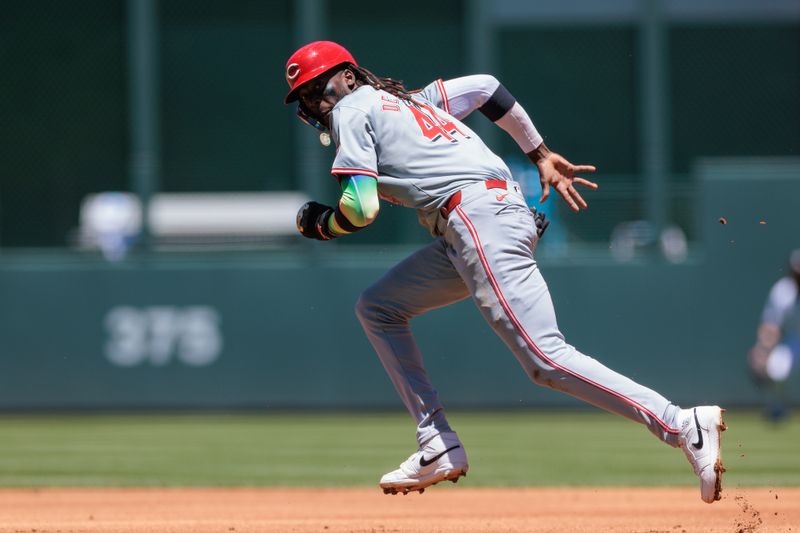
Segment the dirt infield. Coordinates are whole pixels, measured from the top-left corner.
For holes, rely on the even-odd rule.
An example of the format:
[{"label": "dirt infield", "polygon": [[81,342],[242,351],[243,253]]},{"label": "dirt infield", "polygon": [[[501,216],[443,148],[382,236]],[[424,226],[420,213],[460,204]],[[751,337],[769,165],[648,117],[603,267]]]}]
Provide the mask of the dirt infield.
[{"label": "dirt infield", "polygon": [[203,533],[259,533],[352,532],[371,533],[530,532],[747,533],[800,532],[800,488],[753,489],[729,489],[722,500],[710,506],[699,501],[697,490],[685,488],[549,488],[477,489],[450,486],[433,488],[423,495],[385,496],[377,489],[86,489],[0,490],[0,532],[5,533],[123,533],[180,532]]}]

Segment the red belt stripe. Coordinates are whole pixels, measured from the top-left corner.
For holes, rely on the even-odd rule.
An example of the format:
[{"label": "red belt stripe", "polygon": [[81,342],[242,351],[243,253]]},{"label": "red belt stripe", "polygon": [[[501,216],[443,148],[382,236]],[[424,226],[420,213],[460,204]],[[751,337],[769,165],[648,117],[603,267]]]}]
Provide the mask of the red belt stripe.
[{"label": "red belt stripe", "polygon": [[[442,218],[447,218],[452,211],[461,203],[462,197],[461,191],[456,191],[449,199],[446,204],[441,210]],[[498,188],[503,189],[508,189],[507,181],[491,179],[484,182],[486,189],[494,189]]]}]

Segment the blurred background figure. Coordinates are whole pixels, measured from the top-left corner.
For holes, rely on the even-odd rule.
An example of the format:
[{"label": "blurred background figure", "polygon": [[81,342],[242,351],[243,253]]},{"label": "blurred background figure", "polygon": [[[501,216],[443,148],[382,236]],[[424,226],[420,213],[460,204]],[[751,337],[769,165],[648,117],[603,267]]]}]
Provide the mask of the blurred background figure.
[{"label": "blurred background figure", "polygon": [[676,225],[670,225],[664,228],[659,235],[651,222],[646,220],[623,221],[615,226],[611,234],[609,248],[612,255],[619,262],[629,262],[657,248],[664,258],[671,263],[682,263],[688,258],[688,244],[686,236],[682,229]]},{"label": "blurred background figure", "polygon": [[789,261],[790,270],[788,274],[777,281],[770,290],[757,331],[757,340],[748,357],[749,367],[755,380],[765,397],[768,417],[776,422],[784,419],[788,415],[786,392],[786,384],[800,349],[800,249],[796,249],[790,254]]}]

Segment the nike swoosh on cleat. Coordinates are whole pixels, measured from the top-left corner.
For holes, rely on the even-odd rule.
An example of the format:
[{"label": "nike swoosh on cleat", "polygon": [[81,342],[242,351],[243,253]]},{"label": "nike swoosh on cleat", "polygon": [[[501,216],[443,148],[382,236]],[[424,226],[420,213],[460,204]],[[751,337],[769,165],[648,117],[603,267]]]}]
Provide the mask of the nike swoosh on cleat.
[{"label": "nike swoosh on cleat", "polygon": [[438,454],[430,459],[426,459],[423,454],[420,458],[419,462],[422,467],[428,466],[436,461],[440,458],[447,453],[452,450],[460,447],[460,445],[455,445]]},{"label": "nike swoosh on cleat", "polygon": [[703,448],[703,442],[702,429],[697,418],[696,409],[694,409],[694,417],[696,425],[698,436],[698,440],[696,443],[692,443],[692,445],[695,449],[699,450]]}]

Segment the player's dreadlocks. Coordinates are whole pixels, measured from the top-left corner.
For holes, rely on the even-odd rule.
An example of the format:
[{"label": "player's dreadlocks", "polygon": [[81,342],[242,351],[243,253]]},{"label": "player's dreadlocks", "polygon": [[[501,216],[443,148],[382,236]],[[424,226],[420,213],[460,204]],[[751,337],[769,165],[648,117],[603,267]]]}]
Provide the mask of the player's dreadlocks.
[{"label": "player's dreadlocks", "polygon": [[383,90],[401,99],[413,102],[412,96],[403,84],[402,80],[396,80],[389,78],[379,77],[363,67],[352,65],[348,66],[354,73],[357,79],[379,90]]}]

